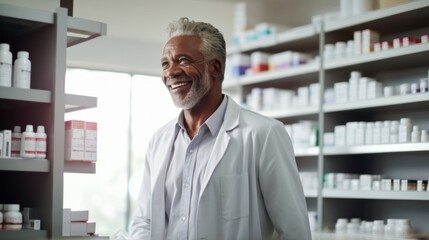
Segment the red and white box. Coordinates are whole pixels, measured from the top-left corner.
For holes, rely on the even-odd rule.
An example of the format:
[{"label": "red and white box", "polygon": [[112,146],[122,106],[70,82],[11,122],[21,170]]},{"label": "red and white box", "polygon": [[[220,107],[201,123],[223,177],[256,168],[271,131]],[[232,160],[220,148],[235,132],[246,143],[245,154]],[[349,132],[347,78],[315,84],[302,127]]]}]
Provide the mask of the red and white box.
[{"label": "red and white box", "polygon": [[96,161],[97,159],[97,123],[95,122],[85,122],[85,130],[84,149],[85,147],[84,159],[87,161]]},{"label": "red and white box", "polygon": [[388,50],[392,48],[392,44],[391,43],[387,41],[383,41],[381,44],[381,47],[382,51]]},{"label": "red and white box", "polygon": [[398,48],[402,47],[402,39],[400,38],[395,38],[393,41],[393,48]]},{"label": "red and white box", "polygon": [[65,161],[71,161],[75,160],[80,161],[85,161],[84,155],[85,151],[85,122],[77,120],[71,120],[65,122]]},{"label": "red and white box", "polygon": [[89,218],[89,211],[87,210],[82,210],[80,211],[71,211],[70,214],[70,221],[73,222],[87,222]]},{"label": "red and white box", "polygon": [[402,46],[404,47],[414,45],[414,44],[418,43],[418,40],[414,38],[410,37],[403,37],[402,42]]}]

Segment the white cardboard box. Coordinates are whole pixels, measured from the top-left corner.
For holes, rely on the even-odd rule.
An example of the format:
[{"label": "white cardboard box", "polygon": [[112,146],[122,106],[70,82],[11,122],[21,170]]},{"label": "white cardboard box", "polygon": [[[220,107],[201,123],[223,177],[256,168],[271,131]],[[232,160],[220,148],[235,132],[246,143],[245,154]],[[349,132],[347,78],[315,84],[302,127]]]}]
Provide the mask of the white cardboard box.
[{"label": "white cardboard box", "polygon": [[65,236],[70,236],[71,219],[70,217],[71,209],[69,208],[64,208],[63,211],[63,218],[62,231],[62,235]]},{"label": "white cardboard box", "polygon": [[87,222],[87,234],[93,235],[94,233],[95,235],[96,229],[96,223],[94,222]]},{"label": "white cardboard box", "polygon": [[85,161],[84,155],[85,147],[84,143],[85,131],[84,133],[85,126],[85,122],[77,120],[71,120],[65,122],[65,160],[70,161],[76,160],[81,161]]},{"label": "white cardboard box", "polygon": [[87,236],[87,223],[85,222],[71,222],[70,225],[70,236]]},{"label": "white cardboard box", "polygon": [[84,146],[85,150],[84,155],[84,159],[88,161],[96,161],[97,159],[97,123],[95,122],[85,122],[85,133]]},{"label": "white cardboard box", "polygon": [[3,134],[4,133],[0,132],[0,157],[4,156],[3,155]]},{"label": "white cardboard box", "polygon": [[73,222],[87,222],[89,218],[89,211],[87,210],[83,210],[81,211],[71,211],[70,214],[70,221]]},{"label": "white cardboard box", "polygon": [[0,132],[3,134],[2,152],[2,155],[0,156],[10,158],[11,156],[11,147],[12,135],[12,131],[10,130],[4,130]]}]

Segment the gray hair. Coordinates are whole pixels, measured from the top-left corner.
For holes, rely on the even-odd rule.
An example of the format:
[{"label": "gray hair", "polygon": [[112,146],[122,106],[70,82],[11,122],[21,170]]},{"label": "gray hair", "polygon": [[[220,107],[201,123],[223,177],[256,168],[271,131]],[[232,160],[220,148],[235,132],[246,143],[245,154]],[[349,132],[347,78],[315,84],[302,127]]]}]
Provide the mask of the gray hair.
[{"label": "gray hair", "polygon": [[197,22],[190,20],[186,17],[183,17],[178,20],[170,23],[167,28],[167,32],[169,39],[176,36],[191,35],[196,35],[200,37],[202,41],[202,47],[201,51],[209,58],[205,60],[206,62],[212,59],[218,59],[221,64],[221,81],[223,81],[225,68],[226,54],[225,41],[222,33],[216,28],[209,23],[201,22]]}]

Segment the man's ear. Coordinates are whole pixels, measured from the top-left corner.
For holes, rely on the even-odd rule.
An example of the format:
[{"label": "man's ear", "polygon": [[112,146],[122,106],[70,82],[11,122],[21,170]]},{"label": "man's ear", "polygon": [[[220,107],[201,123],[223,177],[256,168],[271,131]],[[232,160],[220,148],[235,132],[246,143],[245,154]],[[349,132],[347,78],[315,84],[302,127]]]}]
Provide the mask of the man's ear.
[{"label": "man's ear", "polygon": [[221,64],[219,60],[217,59],[212,59],[209,64],[210,76],[217,79],[220,78],[221,74]]}]

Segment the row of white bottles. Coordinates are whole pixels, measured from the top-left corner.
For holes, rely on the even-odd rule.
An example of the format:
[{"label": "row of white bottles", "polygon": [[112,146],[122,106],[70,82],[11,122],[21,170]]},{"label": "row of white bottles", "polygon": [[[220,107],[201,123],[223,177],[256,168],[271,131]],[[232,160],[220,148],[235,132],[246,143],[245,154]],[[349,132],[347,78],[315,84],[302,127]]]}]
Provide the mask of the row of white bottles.
[{"label": "row of white bottles", "polygon": [[349,223],[348,218],[338,218],[335,227],[335,233],[340,235],[345,234],[355,234],[378,235],[402,237],[408,236],[412,234],[412,230],[409,219],[387,219],[387,223],[384,225],[384,220],[362,221],[358,218],[352,218]]},{"label": "row of white bottles", "polygon": [[[12,66],[12,54],[9,49],[10,49],[9,44],[1,43],[0,46],[0,86],[7,87],[11,87],[11,86],[19,88],[25,88],[30,89],[31,73],[31,63],[29,59],[29,53],[25,51],[19,51],[17,54],[17,58]],[[11,83],[13,78],[13,84]],[[12,73],[12,68],[13,70],[13,76]]]},{"label": "row of white bottles", "polygon": [[46,158],[47,144],[47,137],[44,126],[38,126],[36,132],[33,131],[33,125],[26,125],[26,129],[25,132],[21,133],[21,126],[15,126],[12,135],[12,157],[33,158],[39,158],[43,159]]}]

